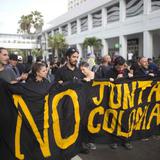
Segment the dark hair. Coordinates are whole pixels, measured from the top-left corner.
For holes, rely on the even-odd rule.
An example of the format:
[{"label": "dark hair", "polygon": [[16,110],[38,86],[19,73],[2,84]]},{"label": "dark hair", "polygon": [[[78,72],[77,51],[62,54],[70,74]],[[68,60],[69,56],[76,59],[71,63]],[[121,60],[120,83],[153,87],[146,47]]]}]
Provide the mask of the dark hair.
[{"label": "dark hair", "polygon": [[8,50],[6,48],[2,47],[0,47],[0,52],[1,54],[2,50]]},{"label": "dark hair", "polygon": [[36,72],[40,71],[42,67],[46,67],[47,66],[43,63],[34,63],[32,67],[31,72],[28,77],[27,81],[30,80],[36,80],[36,76],[37,76]]},{"label": "dark hair", "polygon": [[76,51],[79,55],[79,51],[75,48],[68,48],[66,52],[66,57],[71,57]]},{"label": "dark hair", "polygon": [[89,67],[89,63],[85,62],[87,61],[82,61],[79,65],[79,67]]},{"label": "dark hair", "polygon": [[121,65],[125,64],[126,60],[121,56],[119,56],[115,58],[114,63],[115,67],[117,65]]},{"label": "dark hair", "polygon": [[18,61],[18,56],[15,54],[10,54],[9,57],[10,60],[13,60]]}]

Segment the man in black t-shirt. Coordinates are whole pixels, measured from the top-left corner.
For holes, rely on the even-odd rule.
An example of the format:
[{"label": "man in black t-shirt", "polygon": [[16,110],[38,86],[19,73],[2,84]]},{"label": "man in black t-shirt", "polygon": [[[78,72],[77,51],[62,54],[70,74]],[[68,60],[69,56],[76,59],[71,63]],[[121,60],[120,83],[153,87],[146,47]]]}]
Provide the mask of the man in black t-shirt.
[{"label": "man in black t-shirt", "polygon": [[74,48],[69,48],[66,53],[67,61],[66,65],[65,65],[57,70],[55,74],[55,81],[60,83],[61,84],[68,81],[74,81],[83,79],[84,77],[83,73],[81,72],[79,68],[77,68],[77,65],[79,56],[79,52]]}]

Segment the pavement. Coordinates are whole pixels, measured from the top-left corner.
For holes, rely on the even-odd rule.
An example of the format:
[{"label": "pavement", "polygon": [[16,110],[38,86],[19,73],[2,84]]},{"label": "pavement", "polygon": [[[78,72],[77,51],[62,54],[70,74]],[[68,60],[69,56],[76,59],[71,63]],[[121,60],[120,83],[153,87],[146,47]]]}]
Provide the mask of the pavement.
[{"label": "pavement", "polygon": [[97,148],[96,150],[92,150],[89,154],[82,154],[75,156],[77,157],[72,158],[72,160],[160,160],[160,136],[155,136],[148,139],[140,140],[132,142],[133,145],[133,149],[131,150],[126,150],[123,146],[119,146],[118,149],[114,150],[109,147],[109,145],[105,144],[96,144]]}]

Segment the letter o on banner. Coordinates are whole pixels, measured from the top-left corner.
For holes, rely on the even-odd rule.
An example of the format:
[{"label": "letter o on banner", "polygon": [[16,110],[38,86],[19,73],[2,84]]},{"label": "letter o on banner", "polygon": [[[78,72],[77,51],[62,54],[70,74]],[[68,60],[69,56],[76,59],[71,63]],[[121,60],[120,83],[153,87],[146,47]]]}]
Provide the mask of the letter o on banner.
[{"label": "letter o on banner", "polygon": [[[68,148],[70,145],[74,144],[78,137],[80,124],[80,115],[78,98],[77,93],[73,90],[69,89],[56,95],[55,96],[53,99],[52,104],[52,113],[53,125],[53,129],[55,140],[56,143],[59,148],[64,149]],[[65,96],[69,96],[72,100],[74,109],[75,121],[74,131],[72,135],[71,135],[67,138],[63,138],[61,132],[60,125],[60,121],[57,108],[60,100]]]}]

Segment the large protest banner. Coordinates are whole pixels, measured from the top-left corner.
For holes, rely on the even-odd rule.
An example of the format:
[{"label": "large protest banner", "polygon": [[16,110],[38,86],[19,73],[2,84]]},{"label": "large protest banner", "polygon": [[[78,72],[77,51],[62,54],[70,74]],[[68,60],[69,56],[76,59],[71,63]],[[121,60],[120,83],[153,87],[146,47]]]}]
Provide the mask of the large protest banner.
[{"label": "large protest banner", "polygon": [[39,88],[43,87],[39,84],[32,86],[25,84],[10,85],[0,81],[0,155],[2,160],[11,159],[37,160],[42,159],[51,160],[64,160],[77,154],[80,150],[81,141],[84,141],[88,134],[91,136],[101,136],[106,139],[110,134],[120,138],[133,140],[160,133],[160,82],[158,78],[150,79],[145,79],[132,79],[115,82],[112,82],[103,80],[84,83],[69,83],[65,85],[53,85],[48,92],[41,92]]}]

